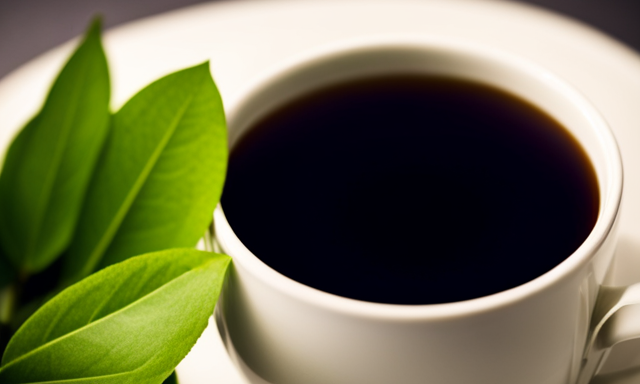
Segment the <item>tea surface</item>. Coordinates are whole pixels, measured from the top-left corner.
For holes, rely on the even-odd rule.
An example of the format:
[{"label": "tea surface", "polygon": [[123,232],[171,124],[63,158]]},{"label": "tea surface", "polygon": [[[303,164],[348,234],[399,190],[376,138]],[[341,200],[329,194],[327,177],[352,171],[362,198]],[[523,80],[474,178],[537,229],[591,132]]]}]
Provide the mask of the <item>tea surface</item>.
[{"label": "tea surface", "polygon": [[232,150],[222,204],[228,221],[240,240],[261,260],[279,272],[299,282],[333,294],[366,301],[401,304],[430,304],[460,301],[489,295],[526,283],[552,269],[577,249],[593,228],[599,208],[598,184],[592,165],[575,139],[556,121],[529,103],[496,89],[463,80],[415,75],[397,75],[349,82],[314,91],[284,105],[253,125]]}]

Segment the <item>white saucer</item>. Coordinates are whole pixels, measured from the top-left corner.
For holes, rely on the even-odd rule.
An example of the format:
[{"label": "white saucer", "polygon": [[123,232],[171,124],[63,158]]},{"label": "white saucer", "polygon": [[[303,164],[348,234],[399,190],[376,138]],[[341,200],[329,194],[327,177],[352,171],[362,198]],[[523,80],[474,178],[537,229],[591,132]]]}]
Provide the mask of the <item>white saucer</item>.
[{"label": "white saucer", "polygon": [[[607,118],[619,140],[625,168],[625,198],[620,228],[620,246],[610,283],[623,285],[640,280],[640,56],[617,42],[586,26],[550,13],[516,3],[479,1],[341,0],[312,1],[265,1],[217,3],[201,5],[142,20],[116,28],[105,35],[105,43],[112,71],[114,110],[147,83],[171,71],[210,60],[213,74],[225,101],[232,100],[251,80],[278,63],[313,47],[345,39],[355,39],[376,34],[443,35],[462,38],[502,48],[526,56],[560,75],[586,94]],[[4,149],[17,129],[39,108],[48,86],[72,49],[73,44],[66,44],[19,68],[0,82],[0,149]],[[247,384],[236,371],[228,358],[215,328],[212,323],[189,355],[177,368],[181,384],[223,383],[228,384]],[[640,365],[640,343],[636,340],[617,346],[604,371]],[[640,382],[640,370],[636,369],[621,375],[595,380],[597,384],[630,384]]]}]

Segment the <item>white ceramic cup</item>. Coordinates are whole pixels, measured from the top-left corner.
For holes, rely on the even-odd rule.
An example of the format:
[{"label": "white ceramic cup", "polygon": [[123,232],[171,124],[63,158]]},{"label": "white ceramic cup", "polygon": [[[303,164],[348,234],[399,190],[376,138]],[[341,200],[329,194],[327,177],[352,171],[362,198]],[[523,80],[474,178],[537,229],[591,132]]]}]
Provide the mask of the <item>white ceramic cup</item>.
[{"label": "white ceramic cup", "polygon": [[[234,145],[248,127],[265,113],[307,91],[344,80],[390,73],[420,73],[451,76],[489,84],[520,96],[543,109],[571,131],[589,155],[598,176],[601,201],[597,221],[590,235],[576,251],[552,270],[520,286],[488,296],[465,301],[433,305],[393,305],[359,301],[325,293],[292,280],[266,265],[241,243],[225,218],[222,207],[218,206],[214,213],[215,240],[221,251],[233,257],[233,265],[216,314],[219,329],[232,358],[252,383],[303,384],[586,384],[597,371],[612,344],[640,335],[640,286],[613,288],[602,286],[613,257],[616,243],[615,229],[620,207],[623,177],[621,159],[615,139],[601,116],[578,92],[547,71],[523,59],[490,48],[445,39],[420,39],[399,37],[347,43],[317,50],[283,65],[267,74],[229,105],[230,146]],[[286,232],[280,241],[287,242]]]}]

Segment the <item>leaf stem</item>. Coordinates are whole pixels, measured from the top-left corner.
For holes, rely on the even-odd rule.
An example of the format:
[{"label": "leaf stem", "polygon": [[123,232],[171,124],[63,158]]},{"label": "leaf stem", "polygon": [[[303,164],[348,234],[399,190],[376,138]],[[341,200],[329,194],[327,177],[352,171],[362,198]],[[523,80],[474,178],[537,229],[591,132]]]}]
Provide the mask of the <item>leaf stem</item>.
[{"label": "leaf stem", "polygon": [[9,285],[0,292],[0,324],[5,325],[10,324],[15,309],[15,305],[17,296],[17,286],[16,288],[17,282]]},{"label": "leaf stem", "polygon": [[12,331],[11,322],[15,311],[17,299],[17,282],[9,285],[0,292],[0,356],[2,355],[12,335]]},{"label": "leaf stem", "polygon": [[18,273],[17,279],[11,284],[4,289],[0,291],[0,325],[10,325],[12,322],[25,284],[29,276],[28,272],[23,270]]}]

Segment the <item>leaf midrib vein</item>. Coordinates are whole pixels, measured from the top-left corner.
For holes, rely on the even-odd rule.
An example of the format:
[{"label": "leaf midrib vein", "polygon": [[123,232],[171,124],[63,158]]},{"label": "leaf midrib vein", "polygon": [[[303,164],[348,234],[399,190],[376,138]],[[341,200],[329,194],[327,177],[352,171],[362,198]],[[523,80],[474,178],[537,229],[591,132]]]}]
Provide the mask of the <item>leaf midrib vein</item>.
[{"label": "leaf midrib vein", "polygon": [[161,156],[180,123],[183,117],[194,98],[195,91],[185,101],[178,111],[178,113],[172,122],[169,128],[143,168],[130,191],[129,192],[101,238],[90,255],[82,273],[83,276],[91,273],[94,267],[99,263],[107,248],[110,244],[121,224],[157,162]]}]

